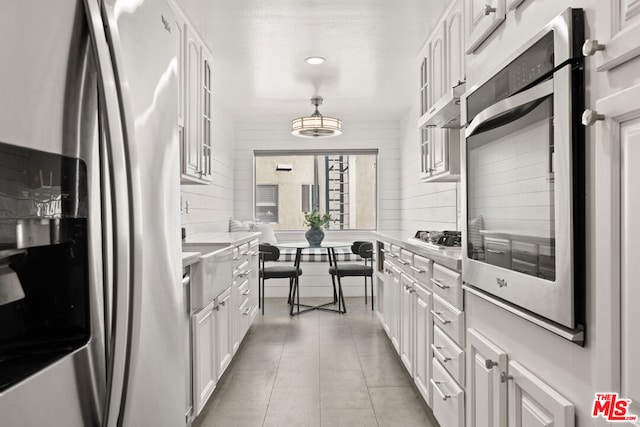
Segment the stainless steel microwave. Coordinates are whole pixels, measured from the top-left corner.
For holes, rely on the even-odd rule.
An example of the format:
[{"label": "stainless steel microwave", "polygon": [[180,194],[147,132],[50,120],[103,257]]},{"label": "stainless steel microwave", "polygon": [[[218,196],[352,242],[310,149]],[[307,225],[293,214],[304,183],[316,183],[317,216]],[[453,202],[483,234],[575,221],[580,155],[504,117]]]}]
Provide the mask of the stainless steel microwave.
[{"label": "stainless steel microwave", "polygon": [[463,279],[468,287],[479,290],[504,306],[517,307],[519,312],[572,329],[580,328],[584,323],[585,254],[584,249],[585,219],[585,186],[584,131],[579,119],[584,107],[584,65],[581,49],[584,39],[583,9],[567,9],[510,57],[495,73],[469,90],[463,97],[463,121],[466,125],[463,154]]}]

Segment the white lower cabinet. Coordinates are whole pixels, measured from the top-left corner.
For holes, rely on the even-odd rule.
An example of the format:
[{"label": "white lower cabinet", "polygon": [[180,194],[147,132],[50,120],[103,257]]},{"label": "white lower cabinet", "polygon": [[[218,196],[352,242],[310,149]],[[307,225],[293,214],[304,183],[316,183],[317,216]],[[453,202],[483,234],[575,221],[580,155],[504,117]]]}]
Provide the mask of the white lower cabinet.
[{"label": "white lower cabinet", "polygon": [[232,357],[230,337],[230,324],[231,326],[230,312],[231,288],[227,288],[216,300],[217,305],[215,306],[216,328],[215,343],[216,341],[216,352],[217,378],[219,379],[225,371],[229,364]]},{"label": "white lower cabinet", "polygon": [[404,274],[401,274],[400,309],[400,338],[399,342],[400,356],[402,361],[412,378],[414,374],[414,347],[415,335],[414,326],[415,322],[414,311],[414,299],[413,294],[415,293],[413,280]]},{"label": "white lower cabinet", "polygon": [[508,362],[508,355],[476,330],[470,328],[467,332],[467,407],[468,427],[484,426],[491,427],[535,427],[539,426],[570,427],[575,425],[575,406],[518,362],[512,360]]},{"label": "white lower cabinet", "polygon": [[545,426],[564,427],[573,427],[575,423],[575,409],[574,405],[546,384],[516,361],[510,361],[508,370],[509,376],[509,398],[508,423],[510,427],[541,427]]},{"label": "white lower cabinet", "polygon": [[390,336],[391,341],[396,351],[400,354],[400,341],[401,317],[400,304],[402,291],[401,278],[401,272],[397,267],[393,266],[390,269],[390,278],[388,288],[390,295],[389,301],[391,309],[389,311],[390,316],[389,320]]},{"label": "white lower cabinet", "polygon": [[216,339],[216,321],[214,313],[214,309],[216,302],[213,301],[192,316],[193,346],[194,349],[193,354],[194,363],[193,368],[194,380],[193,384],[194,390],[194,415],[197,416],[200,412],[213,392],[217,381],[216,356],[216,347],[215,343]]},{"label": "white lower cabinet", "polygon": [[432,366],[431,350],[432,340],[432,318],[431,314],[432,304],[432,293],[426,288],[417,283],[414,285],[415,293],[415,338],[414,345],[415,349],[414,372],[414,381],[418,390],[427,404],[431,405],[430,381]]},{"label": "white lower cabinet", "polygon": [[434,357],[433,362],[433,375],[431,382],[433,393],[433,399],[432,407],[433,413],[441,427],[464,427],[464,398],[465,394],[464,391],[450,375],[438,360]]},{"label": "white lower cabinet", "polygon": [[507,384],[506,380],[507,362],[507,354],[473,329],[469,328],[467,332],[467,384],[466,388],[468,397],[467,406],[467,427],[507,427],[507,407],[504,403],[507,399]]}]

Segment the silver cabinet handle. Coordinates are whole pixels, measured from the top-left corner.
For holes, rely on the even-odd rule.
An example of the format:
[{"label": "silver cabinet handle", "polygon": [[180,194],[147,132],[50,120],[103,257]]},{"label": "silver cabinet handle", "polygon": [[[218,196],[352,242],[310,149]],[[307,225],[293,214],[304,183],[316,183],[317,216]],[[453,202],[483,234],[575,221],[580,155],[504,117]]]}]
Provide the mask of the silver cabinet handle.
[{"label": "silver cabinet handle", "polygon": [[221,301],[219,303],[220,306],[225,306],[227,301],[232,297],[230,295],[226,297]]},{"label": "silver cabinet handle", "polygon": [[584,126],[588,126],[592,125],[597,121],[606,119],[605,118],[604,114],[600,114],[596,111],[589,109],[587,109],[583,112],[582,117],[582,123]]},{"label": "silver cabinet handle", "polygon": [[441,381],[435,381],[434,379],[430,379],[430,381],[433,387],[438,393],[441,397],[445,401],[453,396],[446,394],[440,389],[438,385],[444,383]]},{"label": "silver cabinet handle", "polygon": [[402,264],[403,265],[407,265],[410,263],[400,258],[398,258],[398,262]]},{"label": "silver cabinet handle", "polygon": [[449,357],[444,356],[439,350],[443,348],[435,345],[436,344],[431,344],[431,347],[434,353],[434,356],[439,359],[442,363],[446,363],[452,359]]},{"label": "silver cabinet handle", "polygon": [[511,375],[507,375],[507,373],[503,371],[503,372],[500,373],[500,379],[502,383],[504,383],[508,381],[513,379],[513,376]]},{"label": "silver cabinet handle", "polygon": [[233,261],[237,261],[242,259],[242,256],[237,256],[239,257],[235,257],[234,256]]},{"label": "silver cabinet handle", "polygon": [[244,296],[247,296],[251,291],[251,289],[248,289],[242,292],[243,297]]},{"label": "silver cabinet handle", "polygon": [[444,318],[440,315],[440,312],[436,312],[433,310],[431,310],[431,314],[439,321],[444,325],[451,323],[451,321]]},{"label": "silver cabinet handle", "polygon": [[387,252],[390,257],[394,258],[398,258],[398,255],[395,254],[391,252]]},{"label": "silver cabinet handle", "polygon": [[413,266],[411,266],[410,269],[417,273],[421,274],[425,273],[425,270],[420,269]]},{"label": "silver cabinet handle", "polygon": [[437,286],[442,289],[446,289],[450,288],[450,286],[443,283],[436,279],[430,278],[431,282],[435,284]]},{"label": "silver cabinet handle", "polygon": [[488,4],[484,6],[483,11],[485,16],[487,16],[492,13],[494,13],[496,12],[496,8],[494,7],[490,7],[492,6]]},{"label": "silver cabinet handle", "polygon": [[606,45],[599,44],[598,40],[592,39],[586,39],[582,47],[582,52],[585,57],[594,55],[597,51],[601,51],[605,50],[606,46]]},{"label": "silver cabinet handle", "polygon": [[242,272],[238,273],[238,277],[242,278],[245,277],[250,274],[251,270],[250,268],[249,270]]},{"label": "silver cabinet handle", "polygon": [[491,369],[494,367],[499,365],[499,363],[490,359],[486,359],[485,362],[485,366],[487,369]]},{"label": "silver cabinet handle", "polygon": [[243,312],[242,314],[245,316],[246,316],[250,313],[251,309],[250,307],[248,308],[246,308]]},{"label": "silver cabinet handle", "polygon": [[188,274],[184,276],[182,280],[182,285],[185,286],[189,285],[191,280],[190,279],[190,275]]},{"label": "silver cabinet handle", "polygon": [[217,305],[213,307],[213,310],[218,311],[220,310],[221,305]]}]

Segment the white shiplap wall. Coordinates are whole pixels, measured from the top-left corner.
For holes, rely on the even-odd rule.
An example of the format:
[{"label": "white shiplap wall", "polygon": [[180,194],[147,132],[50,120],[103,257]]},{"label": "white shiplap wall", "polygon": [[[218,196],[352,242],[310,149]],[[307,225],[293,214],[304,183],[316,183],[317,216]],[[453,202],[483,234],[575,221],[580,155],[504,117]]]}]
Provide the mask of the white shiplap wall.
[{"label": "white shiplap wall", "polygon": [[412,237],[417,230],[457,230],[461,229],[459,209],[459,183],[423,183],[420,179],[420,148],[419,143],[420,135],[416,125],[418,117],[418,107],[417,102],[407,116],[401,127],[401,151],[400,179],[401,189],[400,193],[402,234],[406,237]]},{"label": "white shiplap wall", "polygon": [[[234,204],[234,165],[233,158],[234,136],[234,126],[232,121],[214,102],[213,109],[212,141],[213,149],[213,181],[208,185],[181,185],[181,212],[182,226],[186,228],[188,233],[207,231],[228,231],[228,223],[229,217],[233,216]],[[190,205],[189,213],[186,213],[185,205],[188,201]]]},{"label": "white shiplap wall", "polygon": [[378,149],[378,229],[396,231],[400,229],[401,212],[400,181],[399,128],[396,122],[359,123],[345,122],[342,135],[334,138],[317,140],[305,139],[292,136],[289,131],[288,124],[265,122],[263,123],[236,123],[234,157],[235,217],[242,219],[253,218],[253,181],[254,167],[253,158],[254,150],[265,150],[372,149]]}]

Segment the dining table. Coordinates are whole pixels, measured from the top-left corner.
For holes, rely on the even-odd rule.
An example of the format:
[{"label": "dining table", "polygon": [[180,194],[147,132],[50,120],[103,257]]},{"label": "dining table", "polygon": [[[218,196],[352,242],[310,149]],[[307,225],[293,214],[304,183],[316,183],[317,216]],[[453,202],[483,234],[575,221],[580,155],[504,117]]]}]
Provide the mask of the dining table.
[{"label": "dining table", "polygon": [[[346,307],[340,281],[336,284],[335,275],[331,275],[333,290],[333,300],[319,305],[300,304],[300,297],[299,278],[294,281],[290,309],[290,315],[296,315],[315,310],[329,311],[344,314],[346,313]],[[295,242],[290,242],[278,243],[276,246],[280,249],[295,249],[294,266],[299,269],[302,257],[304,252],[322,252],[326,250],[329,267],[335,266],[336,272],[339,268],[338,261],[336,255],[336,249],[341,248],[350,247],[353,242],[328,241],[324,241],[317,245],[312,245],[305,241],[299,241]],[[337,304],[337,309],[328,307]]]}]

